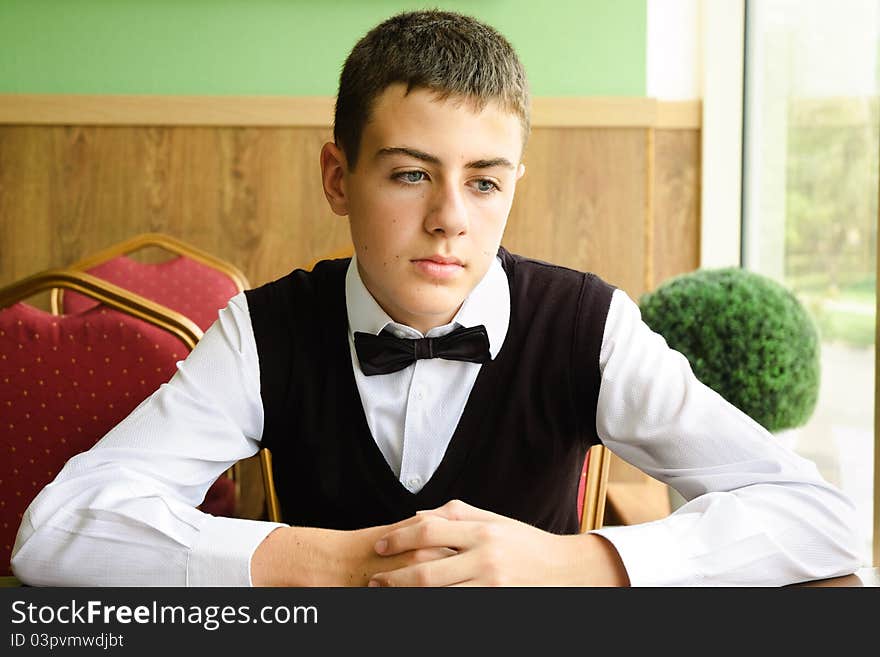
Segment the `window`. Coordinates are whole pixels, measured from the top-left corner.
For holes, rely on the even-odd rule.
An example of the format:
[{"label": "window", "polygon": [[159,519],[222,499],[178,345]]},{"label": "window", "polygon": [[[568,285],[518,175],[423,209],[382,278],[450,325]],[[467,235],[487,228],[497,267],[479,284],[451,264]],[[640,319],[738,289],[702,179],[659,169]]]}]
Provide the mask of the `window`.
[{"label": "window", "polygon": [[822,382],[817,406],[809,423],[781,438],[791,440],[796,451],[816,463],[824,477],[844,490],[856,502],[864,545],[864,562],[870,564],[872,554],[876,273],[878,208],[878,123],[878,60],[880,56],[880,2],[873,0],[762,0],[746,2],[746,25],[743,178],[743,267],[778,279],[801,299],[817,323],[822,341]]}]

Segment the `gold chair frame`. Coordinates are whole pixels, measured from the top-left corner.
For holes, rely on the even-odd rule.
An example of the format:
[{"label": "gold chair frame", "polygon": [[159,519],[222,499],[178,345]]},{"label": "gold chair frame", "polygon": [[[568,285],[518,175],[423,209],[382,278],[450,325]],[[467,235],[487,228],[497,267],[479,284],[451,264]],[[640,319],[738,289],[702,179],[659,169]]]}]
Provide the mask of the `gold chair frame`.
[{"label": "gold chair frame", "polygon": [[583,502],[582,515],[580,522],[580,531],[583,533],[603,527],[605,506],[607,491],[607,486],[611,457],[611,451],[599,443],[590,447]]},{"label": "gold chair frame", "polygon": [[194,322],[183,315],[164,306],[127,290],[84,272],[60,269],[50,269],[27,277],[0,289],[0,308],[4,308],[45,290],[69,289],[88,296],[108,306],[139,318],[159,327],[181,339],[192,350],[204,334]]},{"label": "gold chair frame", "polygon": [[[112,245],[72,264],[67,268],[74,270],[86,270],[113,258],[131,253],[146,247],[158,247],[175,254],[187,257],[206,265],[229,276],[236,286],[239,292],[249,288],[250,284],[243,272],[233,265],[209,253],[170,236],[160,233],[143,233],[132,238]],[[61,315],[62,291],[57,288],[52,291],[50,301],[52,314]]]},{"label": "gold chair frame", "polygon": [[[582,515],[580,522],[580,529],[581,533],[601,528],[603,523],[606,494],[611,452],[602,445],[591,446],[585,486]],[[271,451],[267,448],[262,448],[259,453],[265,492],[268,519],[273,522],[282,522],[280,506],[275,487]]]},{"label": "gold chair frame", "polygon": [[274,481],[274,477],[272,465],[272,456],[269,448],[261,448],[259,453],[261,469],[264,487],[267,515],[269,520],[273,522],[283,522],[281,518],[280,504],[278,499]]}]

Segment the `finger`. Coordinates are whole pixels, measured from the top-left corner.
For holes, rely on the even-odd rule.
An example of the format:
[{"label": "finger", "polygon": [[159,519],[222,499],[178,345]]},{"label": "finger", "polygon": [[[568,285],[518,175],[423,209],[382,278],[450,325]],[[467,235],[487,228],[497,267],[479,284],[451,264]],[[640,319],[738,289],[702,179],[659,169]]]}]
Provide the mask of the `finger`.
[{"label": "finger", "polygon": [[446,520],[442,518],[434,518],[422,517],[421,522],[394,530],[384,535],[374,546],[377,553],[386,556],[413,550],[444,547],[456,550],[465,550],[478,544],[480,539],[481,526],[485,524],[465,521],[458,522]]},{"label": "finger", "polygon": [[499,518],[498,514],[470,505],[458,499],[454,499],[437,508],[420,511],[416,511],[417,515],[434,515],[443,517],[449,520],[490,520]]},{"label": "finger", "polygon": [[399,528],[415,524],[419,521],[421,516],[417,515],[413,515],[408,517],[389,525],[385,526],[386,531],[392,531]]},{"label": "finger", "polygon": [[428,548],[415,550],[397,557],[397,563],[400,563],[400,556],[404,556],[404,562],[407,565],[414,565],[420,563],[424,563],[448,557],[459,553],[448,548]]},{"label": "finger", "polygon": [[448,586],[460,583],[472,578],[471,568],[474,560],[464,553],[442,559],[418,564],[374,575],[369,582],[368,586],[391,587],[431,587]]}]

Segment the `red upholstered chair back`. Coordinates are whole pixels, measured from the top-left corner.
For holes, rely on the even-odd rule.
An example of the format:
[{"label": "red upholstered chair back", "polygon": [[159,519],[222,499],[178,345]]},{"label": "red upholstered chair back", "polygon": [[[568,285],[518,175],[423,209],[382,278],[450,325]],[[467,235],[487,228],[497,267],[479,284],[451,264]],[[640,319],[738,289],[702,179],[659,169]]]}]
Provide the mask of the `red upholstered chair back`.
[{"label": "red upholstered chair back", "polygon": [[[10,303],[10,298],[25,298],[38,290],[39,276],[0,291],[0,454],[0,574],[8,575],[11,550],[24,510],[40,490],[51,481],[71,456],[88,449],[174,373],[176,362],[186,357],[202,332],[185,318],[168,315],[158,306],[131,296],[129,305],[109,286],[72,272],[78,282],[75,288],[92,295],[97,290],[110,290],[110,296],[99,297],[101,305],[76,315],[55,316],[21,302]],[[52,284],[69,285],[69,280],[52,280],[53,272],[46,273]],[[168,321],[177,325],[176,331],[170,331]]]},{"label": "red upholstered chair back", "polygon": [[586,482],[589,465],[590,456],[590,452],[588,451],[583,464],[579,484],[577,496],[577,513],[579,518],[583,518],[584,498],[586,490]]},{"label": "red upholstered chair back", "polygon": [[[230,298],[248,286],[246,278],[236,267],[183,242],[162,234],[144,234],[110,247],[74,264],[69,268],[84,271],[157,302],[188,317],[204,331],[216,320],[219,310],[226,306]],[[59,314],[80,312],[95,305],[96,301],[78,294],[66,292],[53,298],[53,306]],[[156,246],[176,255],[171,259],[158,263],[139,262],[125,255],[144,248]]]},{"label": "red upholstered chair back", "polygon": [[[138,262],[126,256],[118,256],[86,270],[90,274],[125,288],[174,310],[191,319],[204,331],[217,319],[218,311],[227,305],[229,299],[240,291],[234,282],[228,276],[197,261],[179,255],[170,260],[156,264]],[[86,296],[74,293],[65,293],[63,297],[63,313],[78,313],[95,306],[96,302]]]}]

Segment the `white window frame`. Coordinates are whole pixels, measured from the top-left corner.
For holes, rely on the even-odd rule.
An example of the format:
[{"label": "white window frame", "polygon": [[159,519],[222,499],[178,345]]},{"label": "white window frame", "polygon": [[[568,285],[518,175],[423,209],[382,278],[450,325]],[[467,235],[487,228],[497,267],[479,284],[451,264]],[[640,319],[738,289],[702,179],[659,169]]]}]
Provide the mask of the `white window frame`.
[{"label": "white window frame", "polygon": [[745,0],[702,0],[701,22],[703,58],[702,150],[700,268],[714,268],[741,265],[743,138],[744,60],[745,34]]}]

